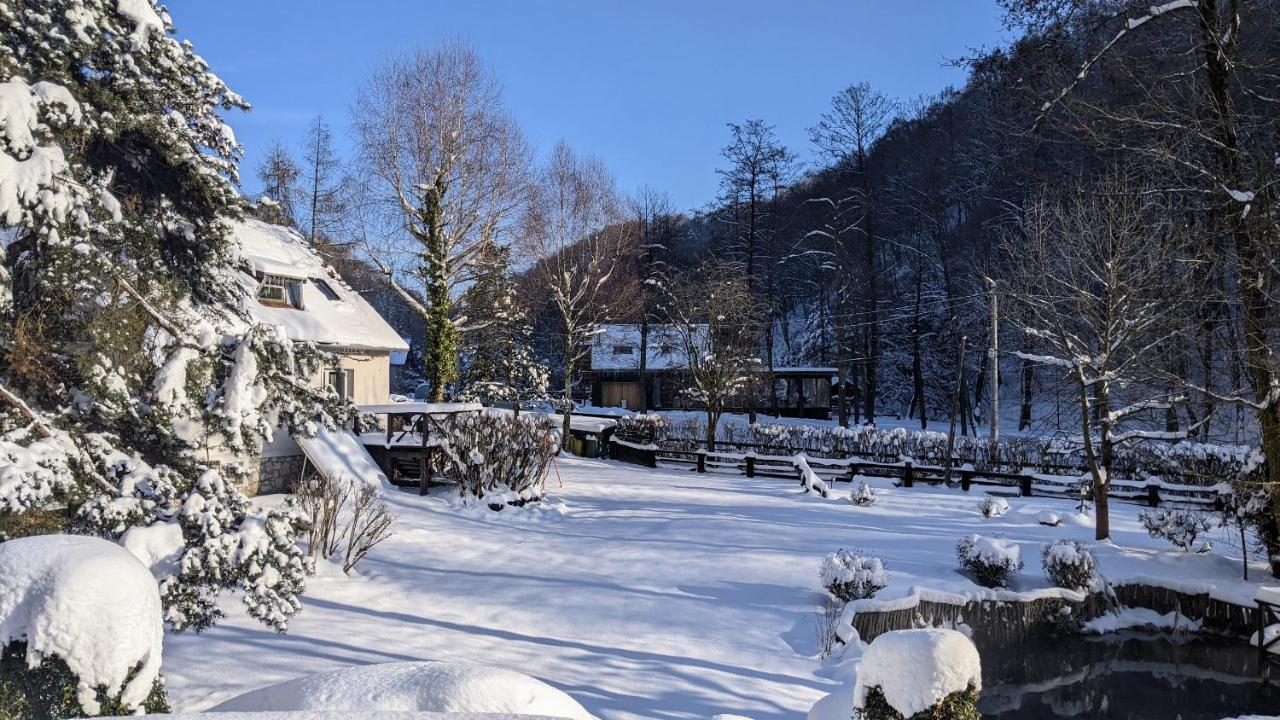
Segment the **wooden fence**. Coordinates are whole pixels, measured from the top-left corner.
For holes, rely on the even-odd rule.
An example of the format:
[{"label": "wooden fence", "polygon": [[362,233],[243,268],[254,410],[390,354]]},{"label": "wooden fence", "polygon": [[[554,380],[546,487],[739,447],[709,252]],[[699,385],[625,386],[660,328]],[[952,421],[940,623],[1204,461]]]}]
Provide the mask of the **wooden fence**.
[{"label": "wooden fence", "polygon": [[[700,473],[710,472],[796,479],[803,479],[798,458],[802,458],[819,477],[833,485],[840,481],[852,482],[858,476],[892,478],[900,486],[910,488],[917,483],[940,484],[948,482],[948,469],[943,466],[917,464],[903,458],[823,457],[807,450],[739,443],[717,442],[717,446],[730,446],[734,451],[722,450],[708,451],[703,442],[684,439],[663,441],[656,445],[641,445],[613,439],[613,457],[622,461],[654,467],[662,465],[688,468]],[[977,486],[997,495],[1038,496],[1079,499],[1084,468],[1066,465],[1009,470],[975,469],[971,463],[955,464],[950,470],[950,485],[968,491]],[[1147,479],[1112,478],[1109,497],[1155,507],[1169,503],[1215,510],[1221,503],[1219,483],[1177,482],[1152,477]]]}]

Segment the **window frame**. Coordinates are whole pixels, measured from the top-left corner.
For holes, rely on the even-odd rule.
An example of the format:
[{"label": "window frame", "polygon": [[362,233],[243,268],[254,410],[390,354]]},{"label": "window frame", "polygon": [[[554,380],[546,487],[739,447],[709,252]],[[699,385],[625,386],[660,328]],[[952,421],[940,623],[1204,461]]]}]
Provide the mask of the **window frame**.
[{"label": "window frame", "polygon": [[342,398],[348,400],[354,400],[354,385],[355,373],[354,368],[332,367],[326,369],[324,375],[324,382],[325,386],[332,389]]}]

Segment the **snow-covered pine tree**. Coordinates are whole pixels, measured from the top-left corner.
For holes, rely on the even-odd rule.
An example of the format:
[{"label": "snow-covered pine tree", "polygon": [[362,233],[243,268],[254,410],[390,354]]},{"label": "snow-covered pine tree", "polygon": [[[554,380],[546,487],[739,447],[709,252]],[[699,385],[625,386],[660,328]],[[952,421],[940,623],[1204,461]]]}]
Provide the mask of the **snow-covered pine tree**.
[{"label": "snow-covered pine tree", "polygon": [[0,536],[76,531],[151,543],[168,538],[174,568],[159,578],[169,624],[176,628],[205,628],[221,616],[214,600],[223,589],[239,589],[250,614],[282,632],[298,608],[306,567],[295,542],[302,521],[285,510],[254,516],[234,484],[239,470],[209,461],[214,448],[250,455],[278,420],[296,429],[347,418],[351,407],[305,382],[322,358],[313,347],[292,345],[277,328],[252,325],[244,311],[249,298],[228,231],[243,202],[235,189],[240,148],[217,111],[247,108],[188,44],[173,37],[169,15],[151,0],[16,0],[0,4],[0,411]]},{"label": "snow-covered pine tree", "polygon": [[546,398],[548,370],[535,356],[532,349],[532,325],[518,297],[515,280],[510,270],[510,252],[508,248],[490,244],[479,253],[475,262],[476,280],[463,295],[460,302],[465,317],[463,338],[461,398],[491,404],[508,401],[517,407],[521,401]]}]

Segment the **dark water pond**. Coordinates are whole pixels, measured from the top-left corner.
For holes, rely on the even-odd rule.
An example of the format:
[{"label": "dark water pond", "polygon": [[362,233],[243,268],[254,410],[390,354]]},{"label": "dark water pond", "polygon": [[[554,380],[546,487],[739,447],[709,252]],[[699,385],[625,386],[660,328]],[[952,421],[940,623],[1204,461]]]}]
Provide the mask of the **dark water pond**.
[{"label": "dark water pond", "polygon": [[1044,719],[1097,720],[1218,720],[1247,714],[1280,715],[1280,678],[1273,676],[1269,684],[1261,683],[1254,651],[1243,640],[1210,636],[1171,637],[1166,634],[1124,633],[1097,637],[1060,637],[1026,642],[1020,646],[982,649],[984,687],[979,708],[985,720],[1040,720]]}]

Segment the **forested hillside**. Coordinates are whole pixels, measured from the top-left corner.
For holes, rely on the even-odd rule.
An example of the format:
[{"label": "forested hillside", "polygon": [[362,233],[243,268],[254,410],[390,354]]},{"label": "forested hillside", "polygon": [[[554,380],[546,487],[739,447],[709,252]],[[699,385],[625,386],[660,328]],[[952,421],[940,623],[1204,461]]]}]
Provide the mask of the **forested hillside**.
[{"label": "forested hillside", "polygon": [[[847,376],[850,421],[891,414],[947,418],[955,398],[961,356],[966,370],[958,401],[964,422],[982,419],[989,386],[990,278],[1006,314],[999,326],[1004,416],[1024,429],[1068,429],[1077,404],[1062,358],[1070,350],[1048,336],[1058,330],[1096,351],[1089,331],[1105,331],[1106,317],[1071,319],[1090,328],[1054,328],[1051,319],[1097,288],[1058,270],[1105,262],[1125,242],[1142,247],[1141,260],[1161,267],[1149,276],[1133,267],[1109,279],[1114,288],[1135,293],[1123,321],[1158,314],[1120,352],[1141,355],[1119,394],[1143,401],[1151,425],[1207,439],[1244,441],[1257,429],[1249,403],[1267,394],[1274,377],[1273,348],[1276,166],[1277,3],[1170,3],[1152,10],[1126,4],[1009,2],[1006,21],[1026,36],[1010,48],[973,53],[967,85],[926,98],[891,98],[862,83],[837,95],[810,131],[826,165],[806,170],[774,138],[767,118],[729,124],[720,172],[722,193],[707,209],[677,214],[652,191],[629,209],[635,268],[611,279],[617,295],[651,298],[614,311],[614,319],[638,322],[646,307],[656,322],[663,317],[661,294],[641,289],[649,272],[672,284],[710,258],[731,261],[762,297],[761,352],[777,364],[839,366]],[[549,320],[538,325],[547,346],[556,343],[556,327]],[[1253,275],[1256,293],[1241,283],[1241,270]],[[1134,222],[1117,224],[1119,212]]]}]

